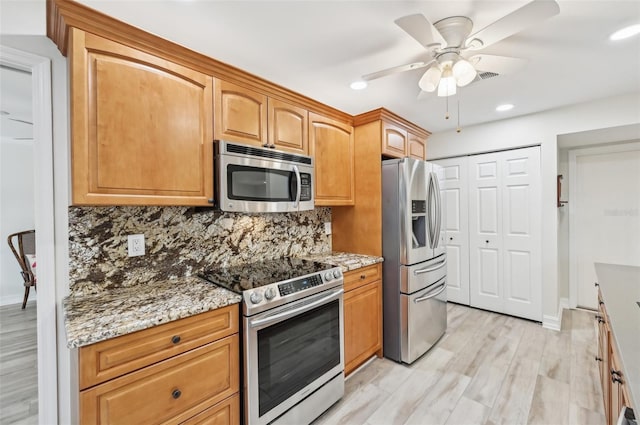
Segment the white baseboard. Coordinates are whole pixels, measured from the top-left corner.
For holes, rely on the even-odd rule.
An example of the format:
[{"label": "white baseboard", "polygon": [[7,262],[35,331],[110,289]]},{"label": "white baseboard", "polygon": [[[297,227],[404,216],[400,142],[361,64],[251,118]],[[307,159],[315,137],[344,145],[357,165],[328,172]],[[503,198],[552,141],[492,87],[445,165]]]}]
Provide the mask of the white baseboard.
[{"label": "white baseboard", "polygon": [[553,316],[554,315],[543,315],[543,320],[542,324],[543,328],[559,331],[561,330],[562,317],[564,309],[569,309],[569,302],[568,298],[560,298],[559,303],[559,307],[557,315]]},{"label": "white baseboard", "polygon": [[[10,305],[15,304],[22,304],[24,296],[24,293],[18,295],[8,295],[0,297],[0,306]],[[36,300],[36,293],[32,288],[29,295],[28,302]]]}]

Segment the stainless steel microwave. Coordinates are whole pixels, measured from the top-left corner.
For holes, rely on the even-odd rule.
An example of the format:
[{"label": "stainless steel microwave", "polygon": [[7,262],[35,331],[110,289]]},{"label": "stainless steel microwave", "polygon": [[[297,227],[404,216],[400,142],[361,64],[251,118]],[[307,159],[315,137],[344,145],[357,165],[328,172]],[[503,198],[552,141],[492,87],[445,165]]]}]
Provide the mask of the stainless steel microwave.
[{"label": "stainless steel microwave", "polygon": [[266,149],[225,141],[219,140],[214,142],[215,206],[223,211],[256,213],[277,212],[294,212],[314,209],[314,169],[313,158],[272,149]]}]

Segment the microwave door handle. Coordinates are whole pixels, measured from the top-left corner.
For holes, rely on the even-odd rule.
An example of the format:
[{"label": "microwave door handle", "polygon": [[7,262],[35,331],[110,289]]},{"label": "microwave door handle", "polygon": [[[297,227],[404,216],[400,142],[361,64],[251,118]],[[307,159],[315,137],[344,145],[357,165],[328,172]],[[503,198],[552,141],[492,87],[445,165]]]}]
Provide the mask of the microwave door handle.
[{"label": "microwave door handle", "polygon": [[296,176],[297,183],[296,190],[296,196],[294,204],[294,208],[298,208],[301,195],[301,178],[299,170],[297,165],[293,165],[293,170]]}]

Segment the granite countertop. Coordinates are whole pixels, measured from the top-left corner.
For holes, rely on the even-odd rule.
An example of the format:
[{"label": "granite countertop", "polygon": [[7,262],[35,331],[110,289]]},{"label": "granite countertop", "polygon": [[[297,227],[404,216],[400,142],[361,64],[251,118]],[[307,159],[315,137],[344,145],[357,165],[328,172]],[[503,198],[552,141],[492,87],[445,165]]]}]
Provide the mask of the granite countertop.
[{"label": "granite countertop", "polygon": [[84,346],[198,314],[240,302],[241,296],[225,289],[220,288],[197,277],[187,277],[174,280],[168,280],[118,289],[99,294],[77,297],[69,296],[64,299],[63,305],[68,348],[74,348]]},{"label": "granite countertop", "polygon": [[605,307],[609,316],[609,322],[624,371],[631,401],[635,409],[640,409],[640,360],[640,310],[640,306],[636,303],[640,301],[640,267],[597,263],[595,265],[599,285]]},{"label": "granite countertop", "polygon": [[370,265],[383,262],[384,261],[383,257],[334,251],[329,253],[311,255],[307,256],[302,256],[301,258],[341,267],[343,272],[346,272]]}]

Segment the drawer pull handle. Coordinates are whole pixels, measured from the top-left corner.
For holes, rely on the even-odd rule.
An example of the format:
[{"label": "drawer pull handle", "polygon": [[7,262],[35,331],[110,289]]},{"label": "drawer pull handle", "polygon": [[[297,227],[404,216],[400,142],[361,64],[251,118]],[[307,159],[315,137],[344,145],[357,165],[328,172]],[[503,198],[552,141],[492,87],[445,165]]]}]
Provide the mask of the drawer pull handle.
[{"label": "drawer pull handle", "polygon": [[181,340],[180,336],[178,335],[174,335],[176,336],[173,336],[171,340],[173,344],[178,344]]},{"label": "drawer pull handle", "polygon": [[178,399],[181,395],[181,391],[179,389],[175,389],[172,393],[172,397],[175,399]]},{"label": "drawer pull handle", "polygon": [[366,274],[365,276],[364,274],[360,276],[360,279],[363,280],[366,278]]}]

